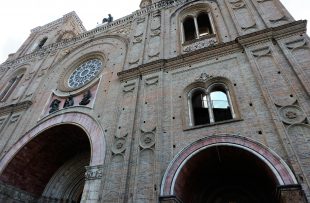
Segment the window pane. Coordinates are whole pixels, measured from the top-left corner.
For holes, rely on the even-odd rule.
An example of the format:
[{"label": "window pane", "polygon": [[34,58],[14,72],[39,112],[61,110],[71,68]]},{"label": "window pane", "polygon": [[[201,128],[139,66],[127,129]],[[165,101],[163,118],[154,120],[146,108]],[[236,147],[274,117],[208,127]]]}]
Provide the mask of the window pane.
[{"label": "window pane", "polygon": [[199,34],[200,37],[210,34],[213,34],[212,29],[209,17],[207,13],[201,13],[197,18],[197,19]]},{"label": "window pane", "polygon": [[201,90],[199,90],[192,95],[192,103],[193,113],[194,125],[199,125],[206,124],[210,123],[209,114],[209,110],[207,100],[207,95]]},{"label": "window pane", "polygon": [[221,91],[213,91],[215,92],[211,92],[210,96],[211,98],[212,108],[215,122],[227,120],[232,119],[232,116],[230,107],[228,99],[226,93],[225,93]]},{"label": "window pane", "polygon": [[196,33],[194,19],[190,17],[189,17],[184,20],[183,25],[184,31],[185,41],[189,41],[195,39],[196,39]]}]

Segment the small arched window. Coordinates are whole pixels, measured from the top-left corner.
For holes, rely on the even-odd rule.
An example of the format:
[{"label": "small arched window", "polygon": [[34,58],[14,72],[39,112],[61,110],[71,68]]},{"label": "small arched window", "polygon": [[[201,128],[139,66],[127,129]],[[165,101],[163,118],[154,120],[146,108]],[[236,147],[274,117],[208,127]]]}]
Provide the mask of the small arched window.
[{"label": "small arched window", "polygon": [[208,124],[211,124],[217,122],[234,119],[235,117],[234,109],[233,109],[229,90],[228,90],[224,84],[217,83],[213,84],[206,88],[196,88],[191,90],[189,94],[189,101],[190,125],[193,126]]},{"label": "small arched window", "polygon": [[24,75],[24,73],[20,73],[20,74],[13,76],[7,83],[2,90],[0,96],[0,102],[3,102],[7,100],[7,99],[12,93]]},{"label": "small arched window", "polygon": [[201,13],[197,12],[190,15],[192,16],[186,16],[182,21],[183,38],[182,43],[187,42],[195,39],[199,39],[204,37],[210,35],[214,34],[214,31],[212,25],[211,17],[209,13],[205,11],[199,12]]}]

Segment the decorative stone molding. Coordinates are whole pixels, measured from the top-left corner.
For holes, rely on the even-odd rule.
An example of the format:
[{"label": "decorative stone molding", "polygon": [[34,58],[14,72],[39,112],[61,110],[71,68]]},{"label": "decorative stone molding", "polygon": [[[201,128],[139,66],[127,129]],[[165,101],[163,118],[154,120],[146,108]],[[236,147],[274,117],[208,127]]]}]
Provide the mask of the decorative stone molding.
[{"label": "decorative stone molding", "polygon": [[282,17],[275,19],[268,20],[272,23],[277,23],[281,21],[286,21],[289,19],[285,16],[282,16]]},{"label": "decorative stone molding", "polygon": [[279,111],[280,117],[283,122],[287,124],[294,124],[303,122],[306,118],[306,116],[302,109],[298,106],[292,105],[288,105],[290,106],[285,106],[279,109]]},{"label": "decorative stone molding", "polygon": [[145,81],[145,84],[149,86],[151,85],[155,85],[158,84],[159,80],[159,77],[158,76],[154,76],[154,77],[147,78]]},{"label": "decorative stone molding", "polygon": [[300,39],[290,42],[286,43],[286,47],[291,50],[294,51],[295,49],[302,48],[307,48],[309,49],[307,41],[303,38],[301,39]]},{"label": "decorative stone molding", "polygon": [[112,149],[111,149],[114,154],[123,154],[121,153],[125,152],[126,148],[125,143],[126,145],[126,139],[122,138],[118,138],[118,140],[117,138],[114,144],[113,143]]},{"label": "decorative stone molding", "polygon": [[293,184],[294,185],[283,186],[279,186],[277,189],[277,198],[279,202],[288,203],[307,203],[307,201],[304,193],[302,190],[301,186],[296,184],[297,185]]},{"label": "decorative stone molding", "polygon": [[196,51],[196,50],[208,47],[213,46],[217,43],[216,37],[214,36],[210,38],[209,38],[199,41],[193,43],[188,45],[184,46],[183,51],[185,52],[189,52]]},{"label": "decorative stone molding", "polygon": [[155,144],[155,134],[156,128],[155,128],[150,132],[144,132],[142,129],[141,131],[142,135],[141,135],[139,143],[141,148],[142,147],[143,149],[152,148]]},{"label": "decorative stone molding", "polygon": [[133,92],[135,88],[135,83],[129,83],[131,84],[127,84],[123,86],[123,91],[124,93]]},{"label": "decorative stone molding", "polygon": [[103,165],[98,165],[96,166],[85,166],[86,170],[85,177],[87,182],[89,180],[94,180],[101,179],[103,175],[102,173],[103,167]]},{"label": "decorative stone molding", "polygon": [[254,57],[259,57],[257,58],[261,57],[266,56],[271,56],[271,51],[270,47],[265,47],[252,51],[252,53]]},{"label": "decorative stone molding", "polygon": [[7,105],[9,106],[4,106],[0,108],[0,115],[7,114],[12,112],[16,112],[25,110],[29,108],[32,104],[32,102],[30,101],[26,101],[19,103],[15,104]]},{"label": "decorative stone molding", "polygon": [[228,2],[232,5],[232,9],[235,9],[233,10],[244,8],[246,6],[244,1],[242,0],[232,0]]},{"label": "decorative stone molding", "polygon": [[213,76],[209,75],[206,73],[201,73],[201,75],[194,80],[197,82],[203,82],[204,83],[213,78]]}]

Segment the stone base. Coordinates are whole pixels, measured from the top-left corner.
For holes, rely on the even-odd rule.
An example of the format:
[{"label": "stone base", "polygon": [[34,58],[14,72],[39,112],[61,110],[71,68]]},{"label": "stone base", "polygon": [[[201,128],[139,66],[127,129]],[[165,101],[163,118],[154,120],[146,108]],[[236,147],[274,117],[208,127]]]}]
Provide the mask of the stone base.
[{"label": "stone base", "polygon": [[308,202],[300,185],[287,185],[285,186],[279,186],[277,189],[277,194],[278,202],[281,203],[306,203]]},{"label": "stone base", "polygon": [[175,196],[162,196],[160,197],[159,198],[159,202],[162,203],[184,203]]}]

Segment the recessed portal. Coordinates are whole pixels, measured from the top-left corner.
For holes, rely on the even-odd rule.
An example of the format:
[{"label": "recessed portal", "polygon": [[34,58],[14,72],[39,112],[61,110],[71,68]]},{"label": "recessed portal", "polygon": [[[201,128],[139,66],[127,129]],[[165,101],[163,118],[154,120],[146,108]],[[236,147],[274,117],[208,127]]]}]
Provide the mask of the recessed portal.
[{"label": "recessed portal", "polygon": [[[31,197],[42,202],[46,201],[50,199],[56,200],[61,199],[67,202],[79,202],[80,197],[84,186],[85,165],[89,165],[90,159],[90,145],[87,134],[78,126],[66,124],[53,127],[43,132],[28,143],[17,153],[4,170],[0,177],[1,184],[4,184],[24,195],[28,197]],[[15,199],[6,194],[7,200]],[[1,199],[5,195],[1,194]]]},{"label": "recessed portal", "polygon": [[241,148],[230,146],[215,146],[206,149],[193,156],[181,169],[176,180],[174,190],[176,195],[184,203],[249,203],[276,202],[276,191],[277,181],[269,167],[255,155]]}]

